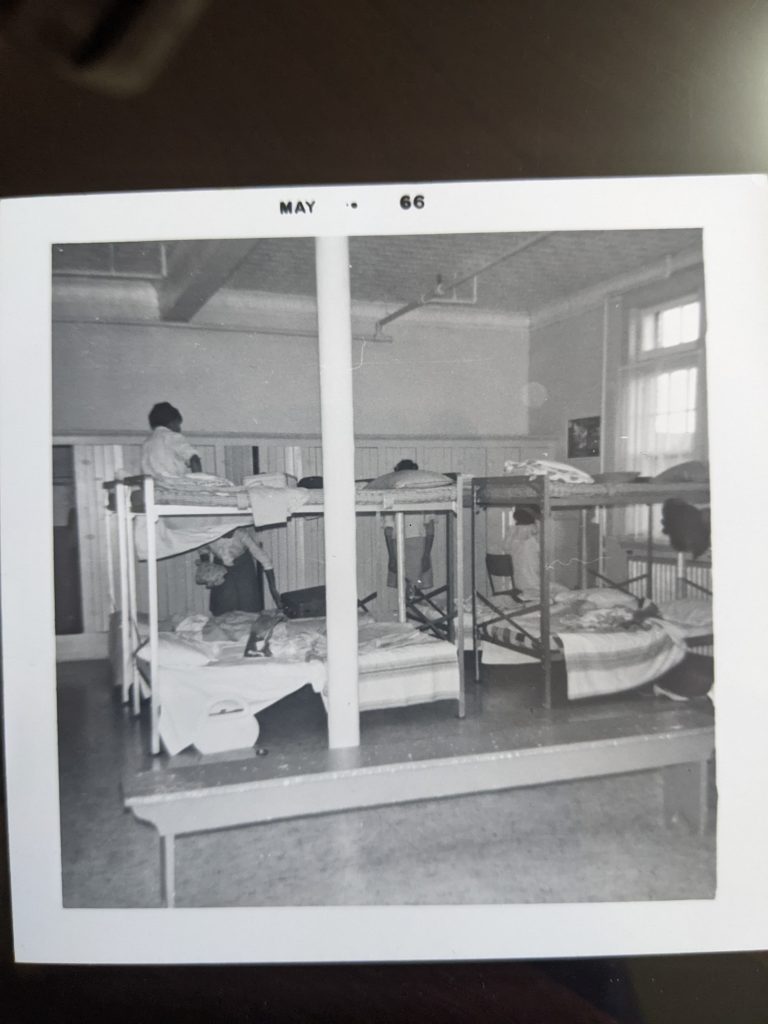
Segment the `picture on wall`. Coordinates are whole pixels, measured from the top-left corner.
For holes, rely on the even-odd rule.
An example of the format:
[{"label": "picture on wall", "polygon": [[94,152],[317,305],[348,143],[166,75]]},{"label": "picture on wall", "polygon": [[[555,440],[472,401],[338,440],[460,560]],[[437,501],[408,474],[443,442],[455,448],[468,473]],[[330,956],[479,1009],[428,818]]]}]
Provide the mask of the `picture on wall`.
[{"label": "picture on wall", "polygon": [[598,415],[570,420],[568,424],[568,458],[578,458],[600,456],[600,437],[601,419]]}]

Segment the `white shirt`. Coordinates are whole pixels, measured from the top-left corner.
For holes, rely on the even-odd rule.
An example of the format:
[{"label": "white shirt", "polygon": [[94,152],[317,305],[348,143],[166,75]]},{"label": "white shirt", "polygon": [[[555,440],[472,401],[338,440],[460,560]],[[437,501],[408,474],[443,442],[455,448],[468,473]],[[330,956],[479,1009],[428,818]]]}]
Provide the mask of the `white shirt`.
[{"label": "white shirt", "polygon": [[505,539],[503,546],[505,551],[511,555],[513,565],[515,586],[526,595],[534,595],[539,592],[541,587],[540,564],[540,545],[538,537],[538,526],[533,524],[514,525]]},{"label": "white shirt", "polygon": [[141,464],[142,472],[156,478],[186,476],[189,472],[189,460],[198,453],[181,433],[177,433],[163,426],[155,428],[142,446]]}]

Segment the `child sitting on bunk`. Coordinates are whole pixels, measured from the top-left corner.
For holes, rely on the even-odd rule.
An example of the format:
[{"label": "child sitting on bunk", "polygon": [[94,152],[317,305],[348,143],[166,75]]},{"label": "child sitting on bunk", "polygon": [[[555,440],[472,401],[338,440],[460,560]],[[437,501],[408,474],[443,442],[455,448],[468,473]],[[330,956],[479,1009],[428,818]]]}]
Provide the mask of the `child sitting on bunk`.
[{"label": "child sitting on bunk", "polygon": [[169,478],[185,476],[189,473],[200,473],[202,468],[199,454],[181,433],[182,417],[181,412],[168,402],[161,402],[154,405],[149,414],[149,422],[152,432],[142,446],[141,463],[142,472],[156,478]]},{"label": "child sitting on bunk", "polygon": [[511,527],[504,541],[504,550],[511,556],[514,574],[513,586],[520,592],[520,599],[526,602],[539,600],[541,586],[538,512],[534,507],[521,505],[514,508],[513,517],[515,525]]}]

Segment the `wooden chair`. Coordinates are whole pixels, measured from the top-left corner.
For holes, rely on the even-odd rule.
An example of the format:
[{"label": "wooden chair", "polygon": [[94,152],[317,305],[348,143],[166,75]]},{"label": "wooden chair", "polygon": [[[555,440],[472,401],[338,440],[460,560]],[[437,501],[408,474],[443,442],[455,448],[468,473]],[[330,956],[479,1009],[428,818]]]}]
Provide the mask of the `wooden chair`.
[{"label": "wooden chair", "polygon": [[[495,596],[509,595],[515,598],[519,597],[520,592],[514,585],[514,571],[512,559],[509,554],[486,554],[485,560],[491,594]],[[496,581],[501,579],[510,580],[510,586],[504,587],[498,587]]]}]

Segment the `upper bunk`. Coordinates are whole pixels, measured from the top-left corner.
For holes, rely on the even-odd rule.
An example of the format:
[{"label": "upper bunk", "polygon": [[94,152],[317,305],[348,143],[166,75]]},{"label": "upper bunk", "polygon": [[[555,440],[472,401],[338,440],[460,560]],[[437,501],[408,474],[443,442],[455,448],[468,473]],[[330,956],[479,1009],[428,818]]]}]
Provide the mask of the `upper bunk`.
[{"label": "upper bunk", "polygon": [[[250,486],[203,480],[192,476],[171,481],[154,479],[145,475],[123,477],[104,484],[110,495],[121,485],[130,491],[130,512],[143,515],[151,503],[153,513],[161,517],[182,516],[242,516],[251,513],[257,517],[262,514],[268,517],[279,509],[276,522],[297,515],[322,515],[326,506],[323,488],[307,488],[295,486],[269,486],[258,483]],[[461,483],[451,481],[442,486],[371,489],[360,483],[356,484],[355,505],[357,513],[382,513],[453,512],[457,510]]]},{"label": "upper bunk", "polygon": [[554,509],[585,509],[599,507],[626,507],[636,505],[658,505],[671,498],[678,498],[693,504],[703,504],[709,501],[710,490],[708,482],[677,482],[640,479],[630,482],[609,481],[572,483],[551,480],[545,475],[531,477],[509,476],[474,478],[471,483],[471,501],[475,508],[507,508],[522,504]]}]

